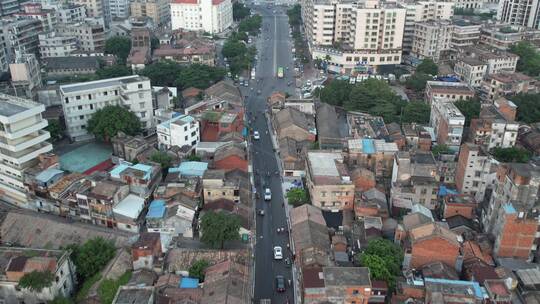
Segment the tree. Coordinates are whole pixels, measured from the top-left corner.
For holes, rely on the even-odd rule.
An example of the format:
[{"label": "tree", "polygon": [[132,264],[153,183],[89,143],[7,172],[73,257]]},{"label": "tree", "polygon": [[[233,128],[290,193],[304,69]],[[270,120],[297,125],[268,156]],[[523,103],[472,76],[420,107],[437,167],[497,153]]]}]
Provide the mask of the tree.
[{"label": "tree", "polygon": [[152,52],[154,50],[160,46],[160,42],[159,38],[158,38],[154,36],[152,36],[150,41],[151,47]]},{"label": "tree", "polygon": [[174,87],[178,77],[181,67],[178,63],[168,60],[164,60],[153,64],[147,65],[145,67],[141,72],[140,70],[140,75],[150,78],[152,85],[163,86]]},{"label": "tree", "polygon": [[259,31],[261,27],[262,23],[262,18],[261,16],[257,14],[243,20],[239,23],[238,30],[240,32],[248,32],[253,35],[257,34]]},{"label": "tree", "polygon": [[455,102],[454,103],[455,105],[465,117],[465,126],[470,126],[471,119],[478,118],[480,113],[481,105],[480,101],[476,98],[472,98],[474,99],[462,99]]},{"label": "tree", "polygon": [[131,68],[121,64],[118,64],[110,66],[101,68],[96,71],[96,75],[97,75],[99,79],[103,79],[119,77],[132,75],[132,71]]},{"label": "tree", "polygon": [[107,39],[105,45],[105,54],[111,54],[116,56],[119,64],[125,64],[126,60],[129,55],[131,48],[131,39],[127,37],[117,36]]},{"label": "tree", "polygon": [[303,189],[297,188],[293,188],[288,191],[286,195],[289,204],[296,206],[294,207],[299,206],[309,202],[309,198],[307,192]]},{"label": "tree", "polygon": [[372,278],[386,281],[390,289],[393,289],[395,285],[395,278],[400,274],[402,261],[403,261],[403,253],[402,248],[388,240],[378,238],[369,241],[366,250],[356,257],[360,264],[369,268]]},{"label": "tree", "polygon": [[436,157],[442,154],[447,154],[451,153],[451,151],[449,147],[447,145],[443,144],[438,144],[432,148],[432,152],[435,157]]},{"label": "tree", "polygon": [[233,20],[238,21],[243,19],[249,16],[251,12],[250,8],[246,7],[243,3],[238,2],[234,2],[233,5]]},{"label": "tree", "polygon": [[63,297],[64,296],[57,296],[48,304],[73,304],[73,301],[71,299]]},{"label": "tree", "polygon": [[34,271],[24,274],[19,281],[18,285],[22,288],[26,288],[32,291],[40,293],[44,288],[47,288],[51,286],[54,279],[54,274],[48,270],[40,271],[34,270]]},{"label": "tree", "polygon": [[398,96],[394,92],[386,82],[372,78],[371,78],[353,86],[350,95],[349,101],[344,105],[347,110],[368,112],[369,114],[383,117],[386,122],[399,122],[401,109],[406,103]]},{"label": "tree", "polygon": [[115,247],[112,241],[98,237],[86,241],[83,245],[73,244],[67,247],[72,250],[71,256],[79,276],[83,281],[93,276],[101,270],[115,255]]},{"label": "tree", "polygon": [[226,75],[226,71],[222,68],[218,67],[212,67],[207,65],[195,64],[190,65],[190,66],[182,68],[176,80],[176,85],[182,89],[190,87],[195,87],[201,89],[205,89],[209,87],[213,84],[222,79]]},{"label": "tree", "polygon": [[141,123],[138,117],[132,112],[122,106],[114,105],[110,105],[98,110],[90,119],[89,118],[87,127],[88,131],[100,139],[106,141],[115,136],[121,131],[129,135],[134,135],[140,133],[141,129]]},{"label": "tree", "polygon": [[438,66],[432,59],[428,58],[426,58],[418,65],[415,71],[415,73],[422,73],[435,76],[438,74]]},{"label": "tree", "polygon": [[150,158],[150,160],[154,162],[159,163],[163,170],[166,170],[171,166],[172,162],[172,158],[167,153],[160,151],[153,153]]},{"label": "tree", "polygon": [[132,271],[128,270],[117,279],[116,280],[112,279],[106,279],[101,282],[98,287],[98,295],[101,303],[106,304],[111,304],[113,301],[118,289],[123,285],[127,284],[132,276]]},{"label": "tree", "polygon": [[376,280],[381,280],[387,282],[388,286],[393,286],[395,282],[395,277],[388,269],[386,263],[384,259],[376,255],[368,254],[361,254],[359,260],[360,264],[365,267],[369,267],[371,277]]},{"label": "tree", "polygon": [[235,240],[239,239],[240,220],[237,215],[218,212],[209,211],[202,216],[201,223],[201,232],[202,234],[201,241],[214,247],[219,246],[222,250],[226,241]]},{"label": "tree", "polygon": [[226,58],[232,58],[237,57],[243,55],[247,52],[247,48],[244,42],[234,39],[228,39],[224,44],[222,50],[222,55]]},{"label": "tree", "polygon": [[287,14],[289,19],[289,23],[291,27],[296,27],[300,25],[302,20],[301,19],[301,7],[299,4],[295,4],[293,7],[287,10]]},{"label": "tree", "polygon": [[198,278],[200,282],[203,282],[204,280],[205,275],[205,271],[208,266],[210,266],[210,264],[207,260],[203,259],[201,259],[194,262],[189,269],[189,276],[191,277]]},{"label": "tree", "polygon": [[418,73],[418,72],[413,75],[407,79],[406,84],[405,84],[407,88],[414,90],[416,92],[421,92],[425,89],[427,81],[433,80],[432,79],[432,77],[424,73]]},{"label": "tree", "polygon": [[515,44],[510,47],[510,51],[514,53],[520,57],[517,64],[517,70],[526,74],[530,76],[540,76],[540,54],[530,42],[522,41],[516,44]]},{"label": "tree", "polygon": [[190,155],[186,158],[186,160],[191,161],[201,161],[201,157],[194,154]]},{"label": "tree", "polygon": [[48,125],[46,129],[50,134],[52,140],[55,141],[59,140],[63,138],[63,131],[64,129],[62,125],[59,120],[60,119],[48,119]]},{"label": "tree", "polygon": [[333,105],[342,106],[349,101],[350,94],[352,86],[348,81],[338,80],[334,80],[324,87],[325,88],[320,89],[320,101]]},{"label": "tree", "polygon": [[538,122],[540,121],[540,107],[538,106],[538,102],[540,99],[540,94],[519,94],[511,98],[513,102],[517,105],[517,120],[528,124]]},{"label": "tree", "polygon": [[518,147],[514,147],[504,148],[497,147],[490,150],[491,155],[492,154],[494,158],[501,162],[507,162],[526,163],[529,161],[532,155],[529,151]]},{"label": "tree", "polygon": [[413,123],[424,124],[429,123],[430,117],[430,112],[431,110],[429,105],[423,102],[414,101],[406,104],[403,109],[402,116],[402,122],[407,123]]}]

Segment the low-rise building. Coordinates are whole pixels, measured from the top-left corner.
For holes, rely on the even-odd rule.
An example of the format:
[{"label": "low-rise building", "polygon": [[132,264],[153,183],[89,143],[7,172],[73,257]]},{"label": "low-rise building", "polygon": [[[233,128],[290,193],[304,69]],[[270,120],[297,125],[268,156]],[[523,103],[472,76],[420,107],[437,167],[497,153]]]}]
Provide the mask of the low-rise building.
[{"label": "low-rise building", "polygon": [[116,227],[121,230],[135,233],[139,233],[141,227],[141,223],[139,220],[140,215],[145,205],[145,199],[137,195],[133,194],[129,194],[114,206],[112,210],[116,223]]},{"label": "low-rise building", "polygon": [[487,65],[486,74],[494,74],[506,71],[509,72],[515,72],[519,56],[515,54],[506,51],[502,51],[497,49],[481,45],[476,45],[472,46],[468,46],[457,49],[457,56],[458,60],[465,58],[472,58],[477,59]]},{"label": "low-rise building", "polygon": [[470,86],[474,88],[481,87],[483,79],[486,74],[488,68],[487,64],[482,61],[475,58],[470,57],[466,57],[460,59],[456,62],[454,67],[454,71],[459,78]]},{"label": "low-rise building", "polygon": [[443,144],[448,146],[450,150],[457,152],[461,144],[465,122],[465,117],[455,105],[450,101],[440,98],[434,98],[431,104],[430,124],[434,129],[434,131],[438,144]]},{"label": "low-rise building", "polygon": [[162,45],[153,51],[153,58],[159,60],[172,60],[181,64],[203,64],[211,66],[215,66],[215,59],[216,53],[215,47],[212,41],[205,38],[197,37],[191,38],[193,39],[186,38],[178,40],[174,40],[172,44]]},{"label": "low-rise building", "polygon": [[474,91],[468,84],[460,82],[427,81],[425,92],[425,97],[429,104],[433,103],[433,99],[437,98],[449,101],[466,100],[474,97],[475,93]]},{"label": "low-rise building", "polygon": [[520,93],[527,94],[533,94],[539,92],[538,82],[536,79],[518,72],[503,72],[505,71],[499,73],[486,75],[485,79],[482,83],[482,87],[480,89],[480,97],[487,101],[492,102],[501,97],[516,95]]},{"label": "low-rise building", "polygon": [[134,165],[120,164],[110,171],[110,178],[115,181],[120,181],[128,185],[129,185],[130,192],[134,193],[146,199],[150,196],[161,178],[161,169],[159,165],[148,165],[139,163]]},{"label": "low-rise building", "polygon": [[[498,147],[499,148],[509,148],[514,146],[516,142],[519,128],[519,123],[514,121],[513,118],[515,115],[517,107],[511,101],[501,98],[492,104],[482,107],[479,118],[471,120],[469,140],[474,143],[482,146],[488,150]],[[506,109],[512,110],[513,114],[508,119],[499,109],[499,103],[504,111]]]},{"label": "low-rise building", "polygon": [[502,50],[508,50],[513,45],[521,41],[532,41],[540,39],[540,30],[528,27],[501,23],[502,24],[484,24],[481,29],[480,43],[488,46]]},{"label": "low-rise building", "polygon": [[[39,249],[13,248],[2,247],[0,250],[0,262],[1,275],[0,282],[0,292],[5,303],[33,303],[48,302],[58,297],[63,297],[67,298],[73,295],[77,285],[76,278],[75,266],[70,258],[71,251]],[[38,291],[27,288],[22,288],[19,284],[20,280],[32,272],[50,272],[53,278],[49,286]]]},{"label": "low-rise building", "polygon": [[310,142],[298,142],[288,137],[279,140],[280,159],[282,163],[283,173],[284,176],[289,176],[300,177],[305,175],[305,159],[309,148],[311,144]]},{"label": "low-rise building", "polygon": [[537,210],[529,211],[525,209],[516,209],[512,203],[504,203],[498,211],[497,219],[494,228],[493,233],[495,240],[493,251],[494,256],[500,258],[511,258],[532,261],[536,253],[538,238],[537,233],[539,225],[538,218],[538,214]]},{"label": "low-rise building", "polygon": [[39,50],[41,58],[58,57],[64,57],[69,56],[75,51],[79,50],[78,42],[75,36],[67,36],[61,35],[54,31],[50,31],[39,35]]},{"label": "low-rise building", "polygon": [[317,133],[316,131],[314,117],[306,114],[294,108],[289,107],[281,110],[274,115],[273,120],[273,126],[277,132],[278,141],[288,137],[296,141],[305,141],[314,142],[316,138]]},{"label": "low-rise building", "polygon": [[133,269],[136,270],[144,268],[149,269],[153,269],[154,263],[158,261],[162,254],[162,247],[159,233],[145,232],[141,232],[137,240],[131,247],[131,252],[133,264]]},{"label": "low-rise building", "polygon": [[217,148],[215,152],[212,164],[213,168],[225,170],[227,172],[235,170],[240,170],[244,172],[248,172],[248,157],[246,149],[245,143],[230,142]]},{"label": "low-rise building", "polygon": [[457,188],[461,193],[469,194],[475,197],[477,201],[482,202],[488,189],[492,188],[495,176],[495,172],[496,162],[484,148],[475,144],[467,142],[462,145],[459,153],[458,164],[456,170],[456,175],[455,179]]},{"label": "low-rise building", "polygon": [[381,139],[363,138],[359,138],[357,139],[350,139],[347,141],[348,153],[348,165],[352,167],[359,166],[367,168],[374,173],[376,177],[385,176],[389,176],[392,170],[394,155],[398,150],[396,143],[386,141]]},{"label": "low-rise building", "polygon": [[294,244],[294,250],[299,263],[303,267],[313,267],[317,266],[321,267],[331,265],[330,256],[330,239],[327,226],[321,210],[311,205],[305,204],[291,210],[290,216],[291,226],[291,238]]},{"label": "low-rise building", "polygon": [[158,144],[161,149],[168,149],[172,147],[196,146],[200,139],[199,122],[193,117],[189,115],[183,115],[179,114],[171,119],[163,122],[157,126]]},{"label": "low-rise building", "polygon": [[128,107],[134,113],[138,116],[144,129],[149,130],[153,125],[153,111],[152,96],[150,82],[148,78],[136,75],[128,76],[60,86],[60,93],[62,100],[62,104],[66,125],[66,131],[71,140],[78,141],[89,139],[94,137],[87,130],[87,125],[88,121],[97,110],[103,108],[108,105],[120,105]]},{"label": "low-rise building", "polygon": [[351,180],[349,171],[346,165],[343,161],[343,156],[341,152],[314,152],[308,152],[306,171],[307,185],[311,199],[312,204],[324,210],[352,210],[354,206],[354,185]]},{"label": "low-rise building", "polygon": [[225,170],[206,170],[203,176],[203,193],[204,201],[209,202],[220,199],[225,199],[230,200],[236,202],[240,202],[240,187],[239,183],[226,179]]},{"label": "low-rise building", "polygon": [[50,57],[44,60],[44,64],[46,72],[48,77],[62,77],[66,76],[87,75],[91,75],[96,73],[100,66],[98,57],[91,56],[85,57],[79,57],[72,56],[68,57]]},{"label": "low-rise building", "polygon": [[451,41],[451,45],[452,49],[465,46],[477,44],[480,39],[480,31],[482,24],[474,22],[469,20],[462,19],[453,20],[453,29]]},{"label": "low-rise building", "polygon": [[407,152],[397,152],[394,157],[393,171],[392,173],[390,198],[392,207],[396,209],[413,209],[413,203],[418,203],[432,210],[437,207],[438,174],[435,160],[431,152],[417,151],[413,153]]}]

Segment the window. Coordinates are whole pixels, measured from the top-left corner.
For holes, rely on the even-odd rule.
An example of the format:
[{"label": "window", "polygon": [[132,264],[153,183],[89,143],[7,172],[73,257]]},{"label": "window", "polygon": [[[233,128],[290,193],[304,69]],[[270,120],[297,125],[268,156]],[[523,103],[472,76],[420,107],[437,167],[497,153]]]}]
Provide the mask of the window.
[{"label": "window", "polygon": [[[106,91],[102,93],[104,94],[102,95],[107,96],[108,94],[108,92]],[[115,90],[115,92],[116,92],[116,91]],[[117,94],[116,93],[116,95],[117,95]]]},{"label": "window", "polygon": [[91,100],[92,100],[92,95],[90,94],[88,94],[88,99]]},{"label": "window", "polygon": [[141,118],[145,118],[146,116],[146,112],[140,112]]},{"label": "window", "polygon": [[68,104],[69,103],[69,99],[67,96],[65,99],[65,103]]},{"label": "window", "polygon": [[76,100],[80,100],[81,98],[81,96],[76,96]]},{"label": "window", "polygon": [[80,104],[78,107],[78,110],[82,110],[83,108]]},{"label": "window", "polygon": [[84,119],[84,115],[80,115],[79,118],[79,119],[83,120]]},{"label": "window", "polygon": [[138,84],[138,89],[142,89],[143,87],[143,85],[142,84]]},{"label": "window", "polygon": [[188,136],[185,136],[185,141],[189,140],[188,139]]},{"label": "window", "polygon": [[91,110],[93,110],[94,107],[93,104],[91,104],[89,105]]}]

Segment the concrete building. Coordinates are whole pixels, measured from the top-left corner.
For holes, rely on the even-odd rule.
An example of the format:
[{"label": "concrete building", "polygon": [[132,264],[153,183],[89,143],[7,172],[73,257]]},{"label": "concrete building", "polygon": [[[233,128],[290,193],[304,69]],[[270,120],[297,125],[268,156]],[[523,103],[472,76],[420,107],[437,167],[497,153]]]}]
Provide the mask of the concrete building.
[{"label": "concrete building", "polygon": [[425,92],[425,97],[429,104],[432,104],[435,98],[440,100],[453,101],[464,100],[472,98],[475,96],[475,92],[468,84],[460,82],[427,81]]},{"label": "concrete building", "polygon": [[0,3],[0,17],[5,17],[13,15],[15,13],[22,12],[23,10],[23,5],[32,1],[28,0],[1,0]]},{"label": "concrete building", "polygon": [[111,18],[114,18],[125,19],[129,17],[130,1],[126,0],[106,0],[104,1],[108,1],[108,7],[110,11]]},{"label": "concrete building", "polygon": [[497,20],[503,23],[512,25],[525,26],[531,28],[540,29],[540,1],[536,0],[531,1],[519,0],[503,0],[499,2],[497,14]]},{"label": "concrete building", "polygon": [[86,10],[86,13],[87,17],[96,18],[104,18],[105,16],[105,12],[104,1],[102,0],[74,0],[70,3],[72,3],[76,5],[81,5],[85,6]]},{"label": "concrete building", "polygon": [[98,22],[91,20],[86,20],[86,21],[77,23],[65,24],[59,24],[57,30],[59,35],[64,36],[74,36],[79,43],[79,47],[81,51],[88,52],[103,53],[104,51],[107,33],[104,25]]},{"label": "concrete building", "polygon": [[135,0],[130,3],[130,13],[131,17],[140,18],[150,18],[156,26],[160,26],[166,24],[171,20],[170,7],[169,1],[165,0]]},{"label": "concrete building", "polygon": [[465,9],[467,10],[483,8],[484,3],[488,2],[485,0],[455,0],[453,1],[455,9],[456,8]]},{"label": "concrete building", "polygon": [[391,181],[391,190],[390,195],[391,205],[395,210],[404,209],[408,210],[412,209],[414,203],[418,203],[432,210],[437,206],[436,196],[438,188],[438,178],[437,165],[431,152],[417,151],[413,153],[405,152],[396,152],[394,159],[394,163]]},{"label": "concrete building", "polygon": [[136,75],[128,76],[74,84],[63,85],[59,88],[62,101],[62,105],[66,123],[66,131],[71,140],[76,141],[89,139],[94,137],[86,129],[88,121],[97,110],[109,105],[118,105],[125,106],[131,111],[137,115],[141,121],[143,129],[150,130],[153,125],[153,114],[152,95],[150,81],[148,78]]},{"label": "concrete building", "polygon": [[487,65],[486,74],[493,74],[503,72],[505,71],[510,72],[515,72],[519,56],[509,52],[503,51],[485,46],[479,45],[473,45],[475,46],[470,46],[459,48],[457,56],[458,60],[468,58],[478,59],[482,62]]},{"label": "concrete building", "polygon": [[461,59],[456,62],[454,67],[454,71],[459,78],[470,86],[474,88],[479,88],[482,84],[483,78],[487,71],[487,64],[482,61],[475,58],[466,57]]},{"label": "concrete building", "polygon": [[451,43],[453,30],[454,26],[451,21],[443,20],[433,21],[419,22],[415,23],[412,48],[411,53],[414,56],[419,59],[430,58],[437,62],[441,59],[445,58],[451,49]]},{"label": "concrete building", "polygon": [[532,41],[540,39],[540,30],[531,28],[524,26],[501,24],[491,24],[482,26],[481,30],[480,43],[488,46],[502,50],[508,50],[510,46],[522,41]]},{"label": "concrete building", "polygon": [[452,49],[465,46],[477,44],[480,39],[480,31],[482,24],[467,20],[463,19],[459,19],[457,20],[453,20],[453,29],[451,41],[451,47]]},{"label": "concrete building", "polygon": [[196,146],[200,139],[200,135],[199,122],[194,117],[187,115],[179,115],[158,125],[157,126],[158,146],[159,144],[160,149],[168,149],[172,147]]},{"label": "concrete building", "polygon": [[[75,266],[70,258],[70,251],[38,249],[14,248],[2,247],[0,250],[1,269],[0,292],[2,299],[6,303],[42,303],[51,301],[55,298],[60,297],[70,298],[76,289],[77,284],[76,279]],[[50,271],[54,278],[51,282],[50,286],[39,291],[40,292],[18,286],[21,278],[34,271]]]},{"label": "concrete building", "polygon": [[354,201],[354,189],[355,187],[350,178],[350,175],[346,166],[343,162],[343,155],[339,152],[308,152],[306,171],[307,185],[311,199],[313,205],[324,210],[352,210]]},{"label": "concrete building", "polygon": [[69,36],[60,35],[56,32],[52,31],[43,34],[39,34],[39,51],[41,58],[58,57],[64,57],[69,56],[75,51],[79,50],[79,44],[75,36],[67,35]]},{"label": "concrete building", "polygon": [[37,163],[38,155],[52,151],[52,145],[47,142],[50,137],[49,132],[42,130],[48,125],[47,120],[43,119],[41,115],[46,109],[43,105],[32,102],[28,100],[7,95],[0,94],[0,120],[2,131],[0,143],[1,148],[0,153],[1,164],[0,165],[0,189],[2,194],[0,196],[2,200],[24,207],[29,203],[27,192],[23,183],[24,171]]},{"label": "concrete building", "polygon": [[[354,3],[343,1],[338,2],[305,0],[302,6],[302,15],[307,38],[313,58],[324,59],[330,57],[328,69],[340,73],[351,73],[355,68],[364,74],[370,69],[375,69],[381,65],[399,64],[401,60],[401,55],[406,9],[398,6],[393,3],[383,3],[376,0],[371,0],[360,3]],[[342,46],[338,49],[332,47],[337,43]]]},{"label": "concrete building", "polygon": [[26,96],[26,98],[33,99],[37,96],[37,89],[41,88],[42,84],[41,74],[39,62],[34,54],[21,54],[17,53],[16,56],[15,61],[9,65],[11,76],[11,84],[17,92],[17,96]]},{"label": "concrete building", "polygon": [[15,51],[22,53],[39,55],[39,41],[38,34],[44,29],[41,21],[34,19],[1,18],[0,23],[0,34],[1,40],[7,43],[3,45],[6,56],[6,63],[14,62],[15,56]]},{"label": "concrete building", "polygon": [[232,8],[232,2],[229,0],[175,0],[170,3],[171,17],[171,26],[173,30],[180,29],[195,31],[204,31],[212,34],[221,33],[230,27],[233,23]]},{"label": "concrete building", "polygon": [[23,5],[23,11],[18,13],[13,14],[14,17],[26,19],[33,19],[38,20],[42,23],[42,27],[44,31],[48,31],[53,30],[57,23],[57,19],[55,11],[52,9],[44,9],[40,3],[27,3]]},{"label": "concrete building", "polygon": [[461,193],[469,194],[475,197],[476,201],[482,202],[485,196],[486,190],[493,187],[493,183],[495,178],[495,165],[496,163],[483,147],[470,143],[464,143],[461,147],[458,160],[458,164],[456,170],[456,176],[455,180],[457,188]]},{"label": "concrete building", "polygon": [[73,23],[82,22],[87,17],[86,10],[86,6],[79,4],[67,3],[62,4],[48,5],[56,11],[57,21],[59,23]]},{"label": "concrete building", "polygon": [[465,121],[465,117],[453,103],[443,99],[435,98],[431,105],[430,122],[430,126],[433,127],[438,144],[446,144],[452,151],[457,152],[461,143]]},{"label": "concrete building", "polygon": [[406,9],[406,18],[404,27],[403,42],[403,53],[409,54],[412,49],[414,35],[415,25],[417,22],[421,22],[441,20],[450,20],[453,16],[453,2],[433,1],[434,0],[414,2],[406,0],[399,4]]},{"label": "concrete building", "polygon": [[491,102],[493,102],[501,97],[515,95],[520,93],[527,94],[533,94],[538,92],[540,88],[536,79],[518,72],[513,73],[511,72],[501,72],[501,73],[486,75],[485,79],[482,83],[480,90],[480,97],[484,100]]},{"label": "concrete building", "polygon": [[[510,101],[502,98],[495,101],[495,104],[492,104],[482,107],[479,118],[471,120],[469,140],[484,147],[489,151],[493,148],[509,148],[514,146],[516,142],[519,128],[519,123],[514,121],[516,111],[517,107]],[[499,109],[506,110],[506,114],[510,114],[510,117],[506,117]]]}]

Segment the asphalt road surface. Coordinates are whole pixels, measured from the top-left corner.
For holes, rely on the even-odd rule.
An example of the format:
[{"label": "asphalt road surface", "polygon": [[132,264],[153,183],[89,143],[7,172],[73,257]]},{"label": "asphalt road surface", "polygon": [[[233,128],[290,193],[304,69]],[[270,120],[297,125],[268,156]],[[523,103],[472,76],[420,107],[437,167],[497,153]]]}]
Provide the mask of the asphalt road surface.
[{"label": "asphalt road surface", "polygon": [[[258,60],[256,64],[256,80],[250,80],[250,87],[242,89],[248,97],[246,102],[249,128],[260,133],[260,140],[251,139],[251,153],[256,191],[260,194],[260,198],[256,200],[256,210],[264,210],[264,216],[257,215],[256,224],[257,231],[255,249],[255,280],[254,303],[259,303],[260,299],[271,299],[271,303],[294,303],[294,296],[293,287],[288,284],[288,280],[292,280],[291,268],[285,265],[285,258],[291,259],[292,254],[287,247],[289,241],[288,232],[278,233],[276,229],[287,226],[281,180],[281,176],[277,173],[279,169],[270,134],[269,126],[265,113],[267,109],[267,99],[274,91],[284,91],[294,95],[294,83],[292,49],[292,41],[289,37],[289,26],[285,8],[259,6],[256,12],[263,16],[263,24],[260,37],[254,41],[258,49]],[[286,292],[276,292],[276,275],[284,276],[286,284]],[[284,259],[280,261],[274,260],[273,251],[273,246],[282,246]],[[270,188],[272,193],[272,201],[264,201],[264,188]],[[277,78],[277,67],[284,67],[284,78]],[[293,83],[288,87],[287,82]]]}]

